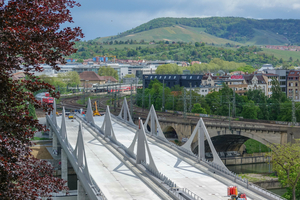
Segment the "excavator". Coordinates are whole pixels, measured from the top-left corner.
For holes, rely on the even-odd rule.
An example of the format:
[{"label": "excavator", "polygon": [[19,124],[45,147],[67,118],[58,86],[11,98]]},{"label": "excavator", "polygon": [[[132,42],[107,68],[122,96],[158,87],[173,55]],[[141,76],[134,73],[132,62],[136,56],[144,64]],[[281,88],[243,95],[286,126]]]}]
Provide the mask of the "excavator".
[{"label": "excavator", "polygon": [[97,106],[97,102],[96,101],[94,102],[95,108],[93,112],[93,115],[96,116],[101,116],[99,112],[98,111]]}]

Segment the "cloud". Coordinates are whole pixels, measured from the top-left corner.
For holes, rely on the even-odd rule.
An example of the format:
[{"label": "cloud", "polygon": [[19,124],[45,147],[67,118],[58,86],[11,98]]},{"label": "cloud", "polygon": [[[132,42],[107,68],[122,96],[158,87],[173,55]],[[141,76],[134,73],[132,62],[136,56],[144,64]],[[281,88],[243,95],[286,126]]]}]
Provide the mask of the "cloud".
[{"label": "cloud", "polygon": [[74,17],[75,25],[82,27],[87,39],[93,39],[100,36],[106,36],[115,35],[119,33],[130,29],[147,22],[155,18],[164,17],[199,17],[222,16],[226,16],[245,17],[259,19],[272,19],[276,18],[291,19],[289,18],[299,19],[299,15],[300,5],[299,0],[224,0],[156,0],[149,1],[141,0],[113,0],[104,2],[97,0],[79,0],[83,7],[72,9],[72,16]]}]

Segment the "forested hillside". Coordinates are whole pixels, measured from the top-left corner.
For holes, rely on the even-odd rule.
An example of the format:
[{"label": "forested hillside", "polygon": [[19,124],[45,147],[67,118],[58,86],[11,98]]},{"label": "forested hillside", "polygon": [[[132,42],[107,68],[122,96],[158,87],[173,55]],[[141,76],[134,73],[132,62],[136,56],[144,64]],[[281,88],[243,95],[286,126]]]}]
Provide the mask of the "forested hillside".
[{"label": "forested hillside", "polygon": [[280,37],[279,40],[286,41],[286,43],[300,44],[300,38],[298,33],[300,29],[300,20],[292,19],[287,20],[279,19],[272,19],[260,20],[243,18],[233,17],[211,17],[209,18],[160,18],[154,19],[137,27],[119,34],[116,36],[110,38],[112,40],[141,32],[163,27],[180,26],[180,25],[184,26],[202,28],[205,32],[214,36],[238,42],[245,43],[256,37],[260,32],[258,31],[265,31],[269,32],[271,37],[277,35]]},{"label": "forested hillside", "polygon": [[[300,52],[291,52],[298,54],[285,60],[274,56],[274,55],[262,52],[261,48],[254,46],[249,46],[251,47],[244,46],[237,48],[209,46],[203,43],[196,42],[195,44],[191,43],[184,43],[180,42],[171,44],[167,41],[165,42],[161,41],[151,45],[143,43],[138,44],[137,41],[129,41],[125,44],[121,41],[113,41],[109,44],[105,44],[93,41],[89,41],[87,42],[77,42],[75,46],[79,51],[71,56],[74,58],[81,59],[91,58],[97,55],[115,55],[119,59],[131,59],[138,60],[142,59],[149,60],[165,60],[188,61],[200,61],[204,63],[208,63],[215,58],[219,58],[226,61],[243,62],[250,65],[259,67],[267,63],[272,64],[275,66],[279,66],[283,65],[287,68],[291,66],[300,66]],[[281,51],[287,53],[287,51]]]}]

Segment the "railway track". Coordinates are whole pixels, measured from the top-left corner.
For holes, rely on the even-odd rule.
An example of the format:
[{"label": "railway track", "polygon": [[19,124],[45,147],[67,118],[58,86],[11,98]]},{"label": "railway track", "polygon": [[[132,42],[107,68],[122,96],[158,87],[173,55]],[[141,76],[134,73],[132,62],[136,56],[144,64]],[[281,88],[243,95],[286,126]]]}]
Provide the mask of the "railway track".
[{"label": "railway track", "polygon": [[[76,97],[61,99],[60,104],[57,104],[57,108],[58,107],[62,108],[63,105],[67,109],[73,110],[77,109],[81,109],[85,110],[86,109],[86,105],[82,105],[77,103],[76,101],[83,97],[80,96],[76,96]],[[98,107],[99,111],[105,111],[107,106],[107,101],[111,99],[111,96],[99,96],[99,97],[95,99],[91,99],[92,106],[95,101],[98,101]],[[147,117],[149,110],[147,109],[143,109],[133,104],[133,112],[134,112],[136,116],[143,117]],[[251,121],[242,121],[243,124],[247,124],[251,125],[255,124],[274,127],[280,127],[285,126],[287,125],[276,124],[264,122],[258,122],[260,121],[255,122]],[[203,117],[204,122],[222,122],[229,123],[228,119],[226,118],[217,118]],[[180,114],[177,114],[164,112],[156,111],[158,116],[163,118],[164,117],[179,117],[177,118],[184,117]],[[117,106],[115,110],[113,105],[112,107],[111,105],[110,110],[115,115],[119,114],[120,111],[122,107],[123,99],[120,98],[119,103],[119,107]],[[187,120],[189,120],[194,121],[194,120],[198,121],[199,120],[199,116],[187,116]],[[232,125],[236,123],[242,123],[238,121],[231,121]],[[128,99],[128,104],[130,107],[130,99]]]}]

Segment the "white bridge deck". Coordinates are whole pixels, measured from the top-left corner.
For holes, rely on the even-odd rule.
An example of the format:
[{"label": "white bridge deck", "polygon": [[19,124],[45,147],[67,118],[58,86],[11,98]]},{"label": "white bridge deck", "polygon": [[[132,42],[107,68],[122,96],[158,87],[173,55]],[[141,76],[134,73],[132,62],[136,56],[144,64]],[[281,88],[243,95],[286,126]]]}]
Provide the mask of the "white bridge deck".
[{"label": "white bridge deck", "polygon": [[[162,199],[153,191],[130,170],[101,143],[87,130],[83,126],[83,135],[86,157],[90,174],[93,178],[108,200],[109,199],[140,199],[144,200],[148,199],[151,200]],[[74,149],[76,144],[78,134],[78,130],[79,124],[77,120],[70,120],[66,118],[67,135],[69,143],[70,143]],[[57,117],[57,123],[60,128],[61,125],[61,117]],[[95,120],[98,121],[103,120],[103,117],[96,117]]]}]

